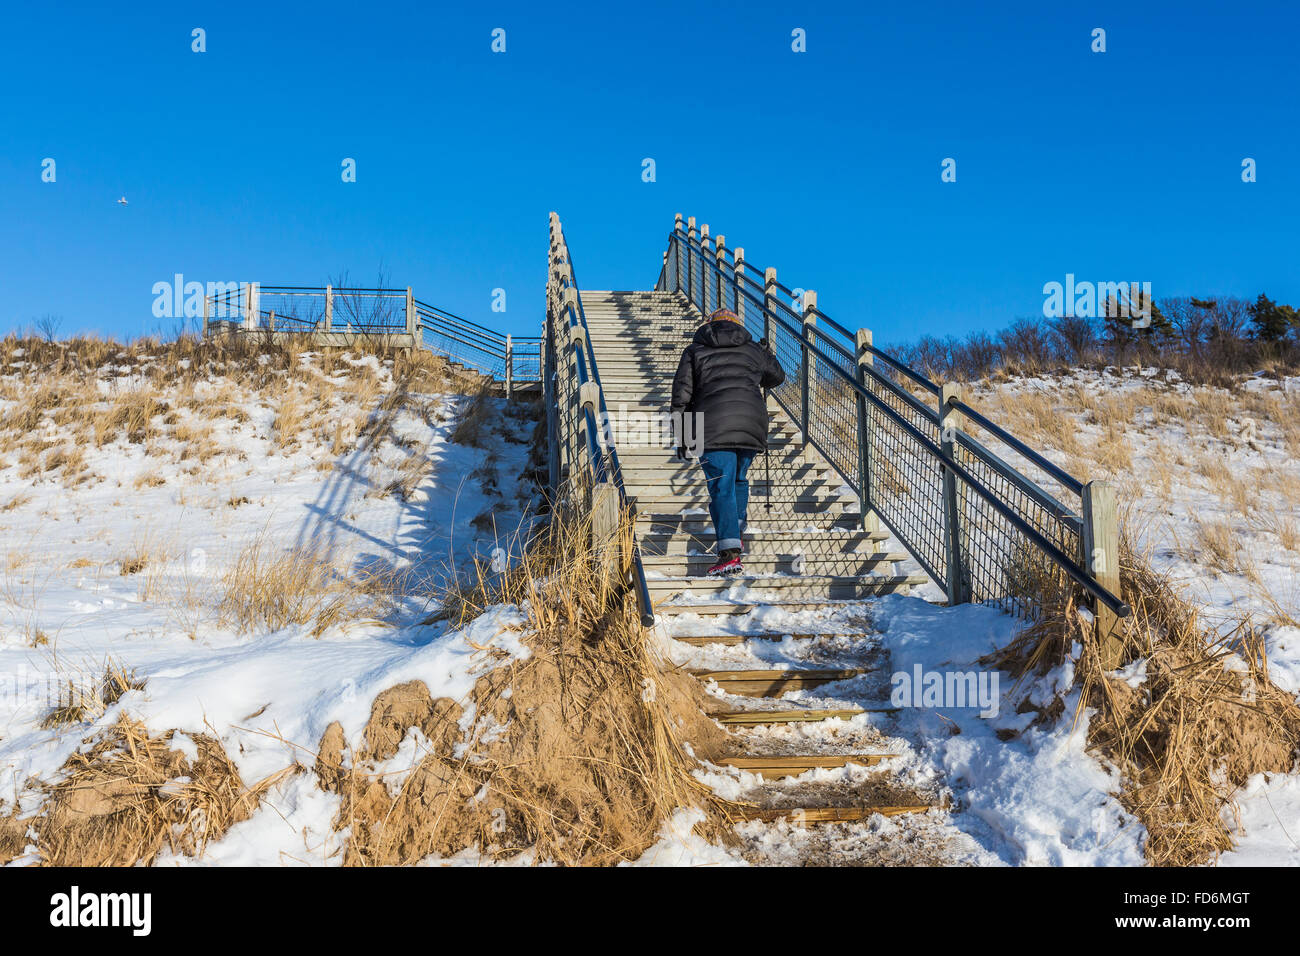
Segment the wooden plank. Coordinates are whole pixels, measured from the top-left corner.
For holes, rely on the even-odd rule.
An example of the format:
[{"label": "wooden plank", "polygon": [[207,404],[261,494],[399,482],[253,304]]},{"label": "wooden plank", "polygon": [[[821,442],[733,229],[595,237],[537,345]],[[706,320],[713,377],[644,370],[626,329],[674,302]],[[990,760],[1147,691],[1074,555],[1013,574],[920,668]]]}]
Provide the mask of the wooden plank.
[{"label": "wooden plank", "polygon": [[851,668],[821,669],[797,669],[692,671],[691,673],[703,680],[732,681],[781,680],[790,679],[829,680],[840,680],[852,678],[870,672],[873,668]]},{"label": "wooden plank", "polygon": [[842,709],[819,709],[767,710],[711,712],[706,715],[724,725],[738,726],[806,722],[815,722],[830,719],[850,719],[862,713],[877,712],[858,708],[846,708]]},{"label": "wooden plank", "polygon": [[[766,603],[752,602],[701,602],[689,604],[675,604],[664,602],[655,604],[656,614],[690,613],[709,616],[716,615],[734,615],[745,614],[758,608],[772,606]],[[854,605],[860,601],[827,599],[819,601],[784,601],[779,603],[783,609],[791,611],[816,610]]]},{"label": "wooden plank", "polygon": [[887,817],[924,812],[935,807],[929,804],[900,804],[892,805],[771,809],[764,809],[743,807],[733,812],[742,819],[774,822],[783,818],[804,823],[821,823],[854,822],[867,819],[877,813]]},{"label": "wooden plank", "polygon": [[813,756],[784,755],[765,757],[739,757],[723,758],[715,762],[719,765],[731,767],[758,774],[766,779],[796,776],[812,769],[837,769],[849,764],[868,766],[878,765],[882,760],[897,755],[887,754],[857,754]]},{"label": "wooden plank", "polygon": [[782,641],[787,636],[798,640],[821,638],[850,637],[860,638],[866,636],[866,633],[851,634],[836,632],[817,633],[811,632],[761,632],[749,634],[687,635],[674,637],[673,639],[687,644],[699,646],[712,644],[733,645],[742,643],[748,640]]}]

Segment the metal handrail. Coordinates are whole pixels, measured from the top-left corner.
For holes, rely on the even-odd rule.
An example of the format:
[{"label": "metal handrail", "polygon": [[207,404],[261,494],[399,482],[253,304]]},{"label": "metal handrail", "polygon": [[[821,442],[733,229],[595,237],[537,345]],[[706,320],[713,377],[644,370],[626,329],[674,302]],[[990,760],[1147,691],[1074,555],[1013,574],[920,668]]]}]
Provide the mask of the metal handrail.
[{"label": "metal handrail", "polygon": [[1084,484],[1031,448],[961,400],[950,401],[950,406],[996,437],[1000,441],[1009,446],[1074,494],[1081,495],[1084,489]]},{"label": "metal handrail", "polygon": [[[557,216],[554,222],[569,277],[558,284],[561,291],[573,289],[576,311],[572,304],[562,305],[561,317],[568,316],[569,324],[581,329],[581,346],[576,352],[579,386],[590,382],[596,385],[601,421],[608,421],[608,410],[582,301],[571,253]],[[593,482],[612,481],[619,497],[620,508],[634,517],[636,510],[627,493],[617,447],[612,437],[597,430],[596,409],[584,403],[582,407],[586,429]],[[633,532],[631,543],[631,583],[636,594],[642,625],[648,627],[654,624],[654,612],[637,537]]]},{"label": "metal handrail", "polygon": [[[443,347],[417,339],[422,346],[506,385],[508,395],[516,384],[539,381],[541,372],[533,369],[539,354],[541,337],[507,335],[415,298],[407,288],[310,286],[277,286],[248,283],[214,292],[204,300],[213,307],[209,314],[225,318],[252,320],[264,331],[262,324],[273,313],[255,306],[257,296],[324,299],[332,323],[349,316],[356,323],[350,330],[353,334],[390,336],[396,333],[432,333]],[[398,316],[396,307],[384,305],[384,318],[373,322],[355,314],[361,300],[408,300],[410,310]],[[317,327],[324,316],[299,317],[288,312],[275,311],[276,322],[294,323],[293,332],[336,331]],[[329,302],[338,303],[332,310]]]},{"label": "metal handrail", "polygon": [[[901,373],[937,397],[941,391],[941,387],[923,374],[895,357],[871,345],[866,345],[865,350],[884,361]],[[765,292],[767,287],[764,272],[743,258],[740,263],[741,280]],[[704,250],[701,238],[693,238],[681,231],[675,230],[669,236],[669,243],[675,240],[684,242],[700,257],[716,261],[716,256],[711,256]],[[826,320],[831,327],[851,341],[854,337],[853,333],[824,313],[818,311],[818,315]],[[793,291],[778,281],[773,281],[772,287],[792,299],[797,298]],[[730,262],[734,275],[736,270],[734,250],[724,247],[723,262]],[[744,273],[751,273],[762,278],[762,282]]]}]

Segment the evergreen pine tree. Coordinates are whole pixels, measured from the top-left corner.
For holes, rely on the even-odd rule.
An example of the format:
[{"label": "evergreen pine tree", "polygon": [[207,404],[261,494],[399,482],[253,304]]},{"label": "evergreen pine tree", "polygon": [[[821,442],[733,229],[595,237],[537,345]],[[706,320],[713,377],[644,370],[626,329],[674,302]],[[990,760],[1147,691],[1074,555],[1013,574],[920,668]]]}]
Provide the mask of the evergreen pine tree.
[{"label": "evergreen pine tree", "polygon": [[1267,342],[1276,342],[1286,337],[1289,330],[1300,325],[1300,317],[1295,308],[1288,305],[1280,305],[1261,293],[1253,304],[1248,307],[1255,339]]},{"label": "evergreen pine tree", "polygon": [[[1121,302],[1108,295],[1104,311],[1104,327],[1107,340],[1122,351],[1134,343],[1157,348],[1171,337],[1174,331],[1171,323],[1150,297],[1142,292],[1140,287],[1134,284],[1129,294]],[[1148,313],[1145,319],[1140,314],[1144,311]]]}]

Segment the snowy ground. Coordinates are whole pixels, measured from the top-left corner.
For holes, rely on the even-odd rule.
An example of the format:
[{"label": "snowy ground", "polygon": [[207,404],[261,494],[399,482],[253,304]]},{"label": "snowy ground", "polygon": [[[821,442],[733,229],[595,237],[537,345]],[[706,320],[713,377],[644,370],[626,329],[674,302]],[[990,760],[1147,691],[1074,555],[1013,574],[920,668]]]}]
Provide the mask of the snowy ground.
[{"label": "snowy ground", "polygon": [[[1246,618],[1265,635],[1270,677],[1280,688],[1300,696],[1300,430],[1300,378],[1251,378],[1234,391],[1188,384],[1172,372],[1148,368],[1017,379],[975,389],[980,404],[995,409],[993,417],[1081,479],[1106,478],[1117,484],[1128,526],[1154,567],[1170,574],[1211,622],[1227,630]],[[1220,865],[1300,865],[1300,778],[1295,773],[1270,780],[1255,778],[1239,793],[1240,816],[1231,823],[1238,846],[1221,858]]]},{"label": "snowy ground", "polygon": [[[1295,618],[1300,618],[1300,379],[1250,379],[1236,392],[1187,384],[1174,373],[1155,369],[1082,371],[1070,375],[1018,379],[974,388],[976,407],[993,410],[992,417],[1081,480],[1108,479],[1117,485],[1127,528],[1158,570],[1168,571],[1212,618],[1227,622],[1249,615],[1268,625],[1282,625],[1278,635],[1296,643]],[[1008,460],[1023,461],[1009,451]]]},{"label": "snowy ground", "polygon": [[[41,790],[84,740],[129,712],[155,730],[218,736],[248,785],[297,762],[309,766],[325,726],[338,719],[351,740],[360,734],[375,694],[405,680],[422,679],[435,697],[463,698],[489,661],[484,645],[524,657],[518,611],[498,607],[461,633],[424,623],[447,571],[500,545],[492,529],[513,530],[527,501],[521,482],[529,423],[497,414],[505,430],[477,447],[448,440],[469,398],[427,394],[395,416],[379,442],[335,452],[328,441],[307,438],[289,448],[274,440],[275,414],[259,396],[249,395],[240,416],[218,424],[216,441],[227,449],[196,470],[165,443],[150,447],[121,440],[84,451],[88,479],[74,485],[21,474],[21,464],[0,456],[0,812],[39,813]],[[864,707],[868,712],[849,720],[746,731],[753,752],[832,753],[871,749],[896,754],[881,765],[900,784],[950,805],[923,815],[824,827],[742,824],[740,848],[713,847],[691,832],[695,816],[679,812],[639,864],[716,866],[753,862],[925,862],[965,865],[1139,865],[1143,828],[1115,800],[1119,779],[1084,748],[1088,715],[1074,723],[1072,694],[1060,721],[1035,728],[1011,707],[1012,678],[1000,673],[996,716],[948,706],[892,706],[890,674],[983,671],[976,659],[1010,640],[1016,622],[986,607],[943,609],[916,597],[892,596],[847,610],[789,613],[768,609],[727,621],[735,628],[856,635],[696,648],[668,639],[705,626],[689,613],[665,620],[657,636],[670,659],[683,666],[733,669],[887,663],[881,673],[787,696],[790,707]],[[1280,686],[1300,694],[1300,631],[1279,620],[1259,581],[1294,614],[1297,553],[1285,543],[1300,497],[1284,493],[1300,475],[1283,422],[1260,419],[1245,442],[1210,434],[1216,426],[1158,421],[1156,389],[1180,395],[1179,385],[1133,378],[1130,426],[1122,434],[1130,457],[1109,462],[1106,473],[1165,521],[1144,524],[1145,541],[1157,559],[1194,587],[1211,610],[1269,615],[1270,672]],[[231,567],[258,541],[268,551],[325,547],[340,576],[402,576],[418,583],[384,606],[334,622],[314,636],[311,622],[276,628],[240,625],[221,609]],[[333,829],[338,798],[319,789],[312,773],[300,773],[273,787],[255,814],[208,847],[202,859],[165,858],[174,864],[337,864],[347,834]],[[1232,826],[1239,844],[1219,864],[1300,865],[1300,776],[1252,779]],[[84,723],[41,729],[68,684],[94,681],[110,662],[133,672],[144,685]],[[1241,531],[1236,570],[1197,559],[1197,523],[1216,516]],[[819,770],[767,788],[860,787],[877,769]],[[731,769],[706,768],[700,778],[726,796],[751,795],[760,779]],[[1061,382],[1031,380],[1000,385],[1005,402],[1029,395],[1061,405]],[[1072,425],[1085,449],[1119,443],[1079,407]],[[1231,484],[1208,464],[1218,454],[1232,477],[1259,489],[1237,519]],[[1071,682],[1068,662],[1030,690],[1042,702]],[[1088,479],[1081,451],[1063,442],[1051,457]],[[414,736],[389,763],[394,774],[417,759]],[[1049,449],[1052,436],[1011,419],[1012,430]],[[1082,376],[1068,386],[1104,394],[1116,384]],[[392,385],[388,368],[377,365],[381,398]],[[1257,407],[1292,400],[1284,387]],[[338,409],[363,421],[373,408]],[[471,852],[446,863],[477,863]]]},{"label": "snowy ground", "polygon": [[[487,666],[487,644],[523,656],[518,612],[501,607],[461,633],[421,623],[438,604],[439,587],[450,570],[512,541],[498,541],[493,529],[516,530],[530,493],[521,480],[532,422],[508,415],[494,399],[497,428],[479,448],[448,440],[457,418],[471,400],[458,395],[418,395],[391,419],[376,442],[354,443],[339,455],[309,435],[289,451],[271,439],[273,413],[257,395],[248,395],[244,420],[218,422],[219,440],[229,448],[195,474],[152,449],[122,440],[85,452],[92,478],[69,490],[60,481],[20,478],[16,463],[0,470],[0,503],[13,502],[0,516],[0,813],[17,806],[25,816],[39,812],[43,797],[36,784],[53,782],[70,753],[125,712],[144,721],[151,732],[207,733],[219,738],[248,785],[295,763],[310,766],[323,729],[338,719],[352,741],[361,731],[376,693],[404,681],[421,678],[434,696],[464,697]],[[276,628],[240,624],[222,609],[232,567],[252,546],[268,557],[297,550],[327,561],[338,580],[402,580],[405,586],[380,606],[366,602],[364,616],[346,615],[313,637],[313,621]],[[336,862],[345,834],[332,829],[338,799],[318,789],[313,773],[302,773],[273,789],[253,816],[207,849],[203,863]],[[73,686],[92,683],[111,661],[144,683],[92,720],[42,730],[41,722]],[[380,380],[379,399],[392,389],[390,370],[371,359]],[[415,476],[405,493],[391,488],[397,475]],[[366,421],[372,408],[339,409]],[[428,460],[413,470],[411,456]]]},{"label": "snowy ground", "polygon": [[[671,636],[699,632],[707,623],[689,613],[665,620],[661,633],[664,650],[681,666],[722,670],[879,665],[873,674],[783,696],[782,707],[818,709],[861,707],[865,712],[851,719],[764,727],[744,732],[746,753],[895,753],[878,768],[849,767],[812,771],[774,784],[730,768],[714,768],[699,777],[723,797],[753,800],[758,792],[818,788],[860,789],[875,777],[950,806],[923,814],[817,827],[748,823],[739,828],[745,845],[735,856],[766,863],[796,862],[973,865],[1141,865],[1143,827],[1114,800],[1119,778],[1085,752],[1087,717],[1075,725],[1068,717],[1047,728],[1035,728],[1004,742],[997,732],[1025,729],[1034,715],[1016,715],[1009,705],[1013,680],[999,673],[996,715],[985,718],[974,707],[895,706],[891,678],[894,673],[987,671],[976,659],[1004,645],[1014,633],[1016,622],[992,609],[970,606],[949,610],[914,597],[894,595],[845,609],[792,612],[767,609],[731,620],[728,629],[826,635],[821,637],[699,646],[670,641]],[[1045,699],[1069,681],[1068,666],[1047,674],[1033,690]],[[747,709],[771,704],[715,691],[721,703]]]},{"label": "snowy ground", "polygon": [[[973,389],[975,404],[1078,477],[1110,479],[1118,485],[1130,527],[1156,567],[1171,574],[1214,623],[1228,627],[1247,614],[1266,631],[1270,676],[1281,689],[1300,694],[1300,475],[1299,380],[1252,380],[1238,393],[1195,387],[1156,370],[1112,370],[987,384]],[[1073,719],[1078,693],[1067,694],[1064,716],[1050,727],[1028,727],[1033,716],[1013,713],[1011,676],[1003,673],[998,716],[986,720],[969,709],[915,707],[749,733],[748,752],[838,753],[851,750],[898,753],[882,764],[900,782],[950,798],[952,810],[806,830],[746,824],[746,857],[773,862],[815,859],[892,862],[880,849],[891,841],[909,849],[897,861],[1029,865],[1140,865],[1145,830],[1115,799],[1120,779],[1085,750],[1089,714]],[[1010,640],[1016,624],[1001,614],[982,608],[941,609],[916,599],[943,600],[938,588],[929,586],[872,603],[864,616],[784,615],[771,609],[733,622],[737,630],[808,632],[862,631],[864,636],[701,647],[666,642],[666,653],[683,666],[716,669],[863,665],[877,655],[891,672],[984,670],[975,660]],[[1300,865],[1300,774],[1254,778],[1237,794],[1238,814],[1224,814],[1237,846],[1219,859],[1219,865]],[[883,678],[841,682],[783,698],[790,706],[885,708],[891,691]],[[852,768],[812,771],[776,786],[851,785],[873,771]],[[755,794],[759,779],[720,768],[705,779],[727,797]],[[1042,704],[1071,683],[1069,663],[1028,689],[1032,700]],[[685,615],[665,625],[665,637],[707,626]],[[689,843],[667,832],[657,851],[671,859],[670,844],[692,859]],[[1026,730],[1004,742],[997,731]],[[712,866],[718,859],[702,853],[697,862]],[[731,698],[733,706],[755,706],[745,698]]]}]

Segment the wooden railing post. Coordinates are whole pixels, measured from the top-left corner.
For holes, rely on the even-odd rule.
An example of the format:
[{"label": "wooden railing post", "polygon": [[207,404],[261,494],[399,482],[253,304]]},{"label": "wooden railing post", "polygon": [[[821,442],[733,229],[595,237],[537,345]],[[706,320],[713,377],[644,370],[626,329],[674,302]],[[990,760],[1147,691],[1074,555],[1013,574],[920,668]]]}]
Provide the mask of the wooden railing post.
[{"label": "wooden railing post", "polygon": [[618,537],[619,525],[619,496],[615,484],[608,479],[596,483],[592,489],[591,508],[591,539],[592,549],[604,573],[601,579],[602,587],[612,585],[619,563]]},{"label": "wooden railing post", "polygon": [[505,384],[506,398],[509,403],[513,398],[513,343],[511,334],[507,334],[505,346]]},{"label": "wooden railing post", "polygon": [[683,214],[677,213],[675,215],[673,232],[669,246],[669,251],[673,258],[673,272],[674,280],[673,287],[667,291],[679,292],[684,288],[681,270],[683,255],[682,243],[684,238]]},{"label": "wooden railing post", "polygon": [[744,314],[745,298],[743,293],[744,281],[744,247],[736,247],[734,254],[733,283],[733,300],[732,309],[744,323]]},{"label": "wooden railing post", "polygon": [[[941,466],[944,508],[944,535],[947,572],[945,585],[949,604],[953,605],[970,602],[969,578],[964,566],[962,497],[956,476],[948,466]],[[942,386],[940,400],[940,441],[943,452],[955,460],[956,434],[963,427],[963,416],[952,407],[952,403],[961,401],[962,393],[960,385],[948,383]]]},{"label": "wooden railing post", "polygon": [[775,354],[776,347],[773,335],[773,323],[772,318],[775,313],[776,301],[777,270],[772,266],[765,269],[764,310],[763,322],[764,326],[764,337]]},{"label": "wooden railing post", "polygon": [[203,304],[202,327],[202,333],[204,338],[206,338],[208,334],[209,318],[209,297],[205,295]]},{"label": "wooden railing post", "polygon": [[[1090,481],[1085,484],[1082,497],[1084,562],[1089,574],[1101,585],[1116,596],[1121,596],[1117,497],[1113,486],[1106,481]],[[1098,652],[1104,669],[1113,670],[1121,666],[1123,645],[1118,616],[1098,601],[1095,610],[1095,622]]]},{"label": "wooden railing post", "polygon": [[332,331],[333,307],[334,298],[332,285],[326,285],[326,291],[325,306],[324,331],[328,332]]},{"label": "wooden railing post", "polygon": [[[874,433],[868,400],[859,393],[857,399],[858,446],[858,468],[860,503],[860,519],[862,529],[870,534],[878,531],[878,520],[872,504],[873,496],[872,469],[875,457],[874,446]],[[872,343],[872,331],[862,328],[856,331],[856,377],[858,384],[864,388],[871,388],[871,380],[866,368],[874,366],[874,357],[870,350]]]},{"label": "wooden railing post", "polygon": [[686,283],[686,291],[688,302],[695,305],[694,270],[693,266],[694,244],[696,236],[696,228],[695,217],[687,217],[687,241],[684,259],[687,270]]},{"label": "wooden railing post", "polygon": [[709,228],[709,224],[703,224],[700,233],[701,255],[701,283],[699,308],[703,316],[707,320],[712,310],[710,291],[710,274],[713,268],[713,259]]},{"label": "wooden railing post", "polygon": [[246,330],[251,331],[256,330],[259,319],[259,283],[251,282],[247,286],[248,292],[247,296],[245,324]]},{"label": "wooden railing post", "polygon": [[724,308],[723,279],[723,268],[726,250],[724,234],[719,234],[716,239],[715,248],[715,262],[714,262],[716,290],[716,309]]},{"label": "wooden railing post", "polygon": [[817,293],[812,290],[806,290],[803,296],[803,307],[801,335],[801,396],[800,405],[802,440],[805,447],[809,444],[811,407],[814,400],[811,375],[816,366],[808,346],[813,344],[814,328],[816,324]]}]

